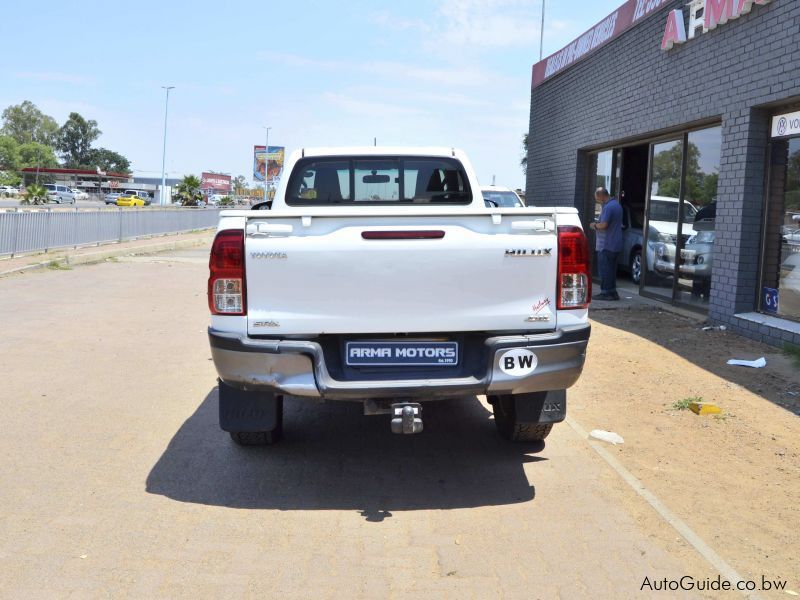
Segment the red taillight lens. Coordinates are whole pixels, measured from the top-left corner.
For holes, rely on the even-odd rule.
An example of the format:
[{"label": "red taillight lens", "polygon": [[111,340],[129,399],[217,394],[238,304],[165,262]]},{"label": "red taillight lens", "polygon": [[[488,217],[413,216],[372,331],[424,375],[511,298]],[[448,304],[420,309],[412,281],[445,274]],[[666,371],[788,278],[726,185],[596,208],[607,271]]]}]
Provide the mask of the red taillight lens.
[{"label": "red taillight lens", "polygon": [[558,276],[557,309],[572,309],[588,307],[591,297],[591,281],[589,255],[587,238],[580,227],[574,226],[558,226]]},{"label": "red taillight lens", "polygon": [[244,238],[244,232],[240,230],[223,230],[216,235],[211,250],[209,263],[208,298],[209,307],[212,314],[237,315],[243,315],[247,313],[246,300]]}]

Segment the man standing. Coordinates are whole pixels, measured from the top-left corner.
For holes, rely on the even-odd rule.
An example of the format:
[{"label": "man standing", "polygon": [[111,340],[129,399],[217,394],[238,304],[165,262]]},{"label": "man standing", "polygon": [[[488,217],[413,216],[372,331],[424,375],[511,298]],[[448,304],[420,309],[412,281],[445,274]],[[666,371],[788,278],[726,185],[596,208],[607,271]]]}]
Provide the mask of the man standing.
[{"label": "man standing", "polygon": [[616,198],[611,197],[605,187],[600,187],[595,192],[595,199],[603,205],[599,220],[590,224],[590,228],[596,231],[596,247],[598,259],[598,268],[601,280],[601,293],[594,298],[601,300],[618,301],[619,297],[616,288],[617,259],[623,247],[622,228],[622,208]]}]

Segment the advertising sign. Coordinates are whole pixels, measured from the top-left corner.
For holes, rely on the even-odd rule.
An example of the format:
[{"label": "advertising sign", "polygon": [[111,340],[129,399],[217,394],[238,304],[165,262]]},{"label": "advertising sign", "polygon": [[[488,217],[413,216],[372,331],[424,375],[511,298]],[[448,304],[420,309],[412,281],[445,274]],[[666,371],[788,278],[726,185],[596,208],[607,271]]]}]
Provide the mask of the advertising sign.
[{"label": "advertising sign", "polygon": [[255,181],[263,182],[266,176],[268,181],[279,178],[283,169],[285,152],[285,147],[271,146],[270,145],[268,155],[265,151],[265,146],[261,145],[255,145],[254,152],[253,177]]},{"label": "advertising sign", "polygon": [[622,34],[643,19],[656,11],[666,4],[667,0],[629,0],[620,7],[596,25],[561,50],[537,63],[533,66],[532,87],[536,87],[544,81],[586,57],[595,50]]},{"label": "advertising sign", "polygon": [[778,137],[800,135],[800,111],[796,112],[784,114],[773,117],[772,122],[772,137]]},{"label": "advertising sign", "polygon": [[228,175],[210,172],[203,172],[201,175],[201,190],[209,190],[213,193],[229,194],[231,190],[231,176]]}]

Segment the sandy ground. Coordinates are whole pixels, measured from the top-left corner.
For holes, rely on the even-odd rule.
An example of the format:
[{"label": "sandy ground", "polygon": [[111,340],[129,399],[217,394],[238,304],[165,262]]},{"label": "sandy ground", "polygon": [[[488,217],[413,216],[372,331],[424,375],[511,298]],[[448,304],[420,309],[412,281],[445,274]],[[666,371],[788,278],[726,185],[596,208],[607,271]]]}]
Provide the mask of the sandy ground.
[{"label": "sandy ground", "polygon": [[[643,578],[717,577],[708,563],[627,486],[570,426],[557,426],[544,446],[508,444],[498,438],[484,397],[439,403],[425,409],[425,433],[411,437],[392,436],[385,418],[361,416],[357,405],[287,400],[286,440],[272,449],[241,449],[216,427],[217,390],[206,337],[205,251],[189,250],[58,271],[46,270],[0,279],[0,360],[7,379],[0,393],[5,431],[0,438],[0,597],[52,598],[57,597],[238,597],[483,598],[676,597],[639,592]],[[762,575],[789,580],[789,588],[798,590],[798,416],[785,407],[799,383],[791,364],[772,350],[723,332],[700,332],[697,322],[642,306],[633,310],[597,311],[585,375],[570,395],[569,415],[586,429],[603,428],[621,433],[626,443],[613,449],[618,459],[741,574],[759,580]],[[722,420],[670,409],[673,402],[689,395],[717,401],[727,414]],[[728,357],[755,358],[764,354],[769,364],[763,371],[745,371],[724,366]]]},{"label": "sandy ground", "polygon": [[[571,415],[586,427],[617,431],[626,441],[616,449],[619,460],[676,512],[744,576],[797,577],[800,572],[800,504],[797,500],[800,476],[800,370],[777,349],[747,340],[726,331],[702,331],[700,322],[645,305],[626,310],[593,311],[594,330],[584,375],[572,393]],[[719,416],[698,416],[689,411],[673,409],[673,404],[693,396],[717,404],[724,412]],[[768,367],[761,369],[727,366],[728,358],[755,359],[764,356]]]}]

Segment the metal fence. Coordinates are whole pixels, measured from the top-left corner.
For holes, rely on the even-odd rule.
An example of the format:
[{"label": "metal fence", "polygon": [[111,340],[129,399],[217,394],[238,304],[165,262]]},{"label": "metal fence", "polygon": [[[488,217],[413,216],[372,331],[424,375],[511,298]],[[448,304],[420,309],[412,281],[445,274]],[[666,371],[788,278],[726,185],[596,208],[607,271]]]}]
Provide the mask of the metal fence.
[{"label": "metal fence", "polygon": [[117,242],[155,235],[184,232],[216,227],[220,208],[151,208],[147,209],[121,208],[114,210],[20,210],[0,212],[0,256],[45,251],[52,249],[90,245],[106,242]]}]

